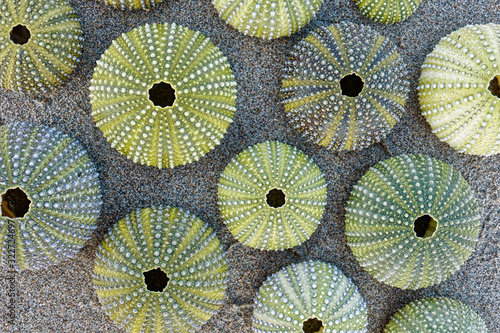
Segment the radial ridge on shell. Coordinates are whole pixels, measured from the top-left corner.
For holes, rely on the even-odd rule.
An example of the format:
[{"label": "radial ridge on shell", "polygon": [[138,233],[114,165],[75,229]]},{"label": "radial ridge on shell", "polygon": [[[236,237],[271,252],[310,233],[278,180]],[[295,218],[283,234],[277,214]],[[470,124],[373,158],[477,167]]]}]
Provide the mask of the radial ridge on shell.
[{"label": "radial ridge on shell", "polygon": [[423,288],[440,283],[458,270],[471,254],[478,240],[481,218],[474,194],[470,187],[460,173],[444,162],[431,157],[420,155],[401,155],[383,161],[368,170],[357,183],[351,193],[347,204],[345,219],[348,244],[362,267],[376,279],[392,286],[404,289],[414,289]]},{"label": "radial ridge on shell", "polygon": [[141,9],[147,10],[156,7],[162,0],[100,0],[112,6],[123,10],[128,9],[130,10]]},{"label": "radial ridge on shell", "polygon": [[219,144],[233,118],[236,98],[236,83],[227,59],[215,45],[199,32],[174,24],[164,23],[141,26],[117,38],[97,62],[90,88],[90,96],[93,116],[97,125],[111,145],[128,158],[138,163],[163,168],[186,164],[196,161]]},{"label": "radial ridge on shell", "polygon": [[396,23],[404,20],[414,13],[420,3],[421,0],[355,0],[361,12],[369,18],[377,22],[389,24]]}]

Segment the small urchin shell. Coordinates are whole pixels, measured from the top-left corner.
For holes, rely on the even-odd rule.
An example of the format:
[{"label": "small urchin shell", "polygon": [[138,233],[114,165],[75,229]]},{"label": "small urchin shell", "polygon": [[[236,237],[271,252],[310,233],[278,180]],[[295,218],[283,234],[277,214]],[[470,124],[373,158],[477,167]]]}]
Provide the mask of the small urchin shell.
[{"label": "small urchin shell", "polygon": [[323,27],[319,27],[303,40],[294,46],[289,59],[284,66],[282,84],[282,101],[287,115],[294,127],[310,140],[320,145],[336,150],[348,150],[361,149],[384,138],[399,120],[404,109],[409,83],[405,78],[404,64],[395,47],[389,40],[367,26],[344,23]]},{"label": "small urchin shell", "polygon": [[[221,306],[227,285],[227,273],[226,256],[216,235],[208,225],[193,215],[178,208],[159,206],[149,208],[137,209],[118,222],[107,235],[99,247],[94,269],[93,283],[100,301],[108,315],[120,326],[131,332],[192,332],[205,323]],[[146,272],[159,269],[168,276],[168,282],[162,291],[151,291],[146,282]]]},{"label": "small urchin shell", "polygon": [[75,68],[81,53],[83,40],[81,28],[76,14],[66,0],[0,0],[0,86],[7,89],[31,92],[45,91],[60,84]]},{"label": "small urchin shell", "polygon": [[[101,203],[101,195],[98,175],[93,164],[80,144],[65,134],[53,128],[25,123],[13,123],[0,127],[0,193],[2,193],[2,217],[0,217],[0,239],[2,244],[1,265],[6,267],[12,258],[7,245],[9,239],[15,241],[15,269],[39,269],[73,257],[91,236],[100,213]],[[22,215],[6,216],[4,209],[10,205],[4,196],[10,190],[18,189],[24,192],[30,202],[29,209]]]},{"label": "small urchin shell", "polygon": [[446,142],[452,147],[463,153],[486,156],[500,153],[500,29],[500,25],[491,23],[486,25],[470,25],[455,31],[441,39],[434,49],[426,58],[423,65],[418,87],[418,94],[422,113],[439,139]]},{"label": "small urchin shell", "polygon": [[294,147],[275,141],[267,141],[250,147],[239,154],[228,164],[220,178],[218,188],[218,201],[223,220],[234,237],[244,244],[262,250],[281,250],[298,245],[307,240],[315,230],[319,224],[325,208],[327,192],[326,183],[322,173],[312,159]]},{"label": "small urchin shell", "polygon": [[361,12],[369,18],[377,22],[389,24],[396,23],[404,20],[414,13],[418,6],[421,0],[355,0]]},{"label": "small urchin shell", "polygon": [[304,323],[310,319],[321,321],[323,328],[322,333],[355,333],[367,332],[367,309],[363,298],[352,281],[348,278],[336,267],[330,264],[311,260],[309,261],[290,265],[268,277],[258,291],[253,314],[253,331],[260,333],[295,333],[314,332],[304,329]]},{"label": "small urchin shell", "polygon": [[348,243],[356,258],[365,269],[378,280],[393,286],[405,289],[415,289],[427,287],[441,282],[460,268],[473,251],[478,238],[481,218],[474,195],[464,178],[449,165],[439,160],[424,155],[402,155],[385,160],[370,168],[354,187],[350,195],[346,209],[346,231]]},{"label": "small urchin shell", "polygon": [[222,19],[235,28],[246,35],[258,37],[264,39],[272,39],[290,35],[296,32],[312,19],[322,4],[323,0],[227,0],[212,0],[213,4]]},{"label": "small urchin shell", "polygon": [[435,298],[431,298],[419,299],[407,305],[395,314],[385,328],[384,332],[389,333],[411,333],[415,332],[422,333],[454,333],[459,332],[484,333],[488,332],[485,324],[478,314],[465,304],[459,301],[448,298]]},{"label": "small urchin shell", "polygon": [[219,144],[233,118],[235,110],[236,84],[229,64],[219,49],[200,33],[178,25],[165,23],[141,26],[117,38],[97,62],[90,88],[90,97],[92,105],[92,114],[97,124],[111,145],[127,157],[138,163],[155,166],[159,168],[181,165],[197,160]]},{"label": "small urchin shell", "polygon": [[150,9],[156,7],[159,2],[164,1],[162,0],[101,0],[112,6],[123,10],[127,9],[131,10],[138,9]]}]

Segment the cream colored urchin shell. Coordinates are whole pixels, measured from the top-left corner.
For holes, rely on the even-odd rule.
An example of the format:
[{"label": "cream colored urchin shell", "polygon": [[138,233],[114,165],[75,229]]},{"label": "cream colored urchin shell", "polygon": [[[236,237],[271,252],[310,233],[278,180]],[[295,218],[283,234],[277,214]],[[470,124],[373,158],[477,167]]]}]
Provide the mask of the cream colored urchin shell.
[{"label": "cream colored urchin shell", "polygon": [[212,0],[212,2],[219,13],[220,17],[232,26],[244,34],[266,39],[278,38],[284,36],[288,36],[296,32],[311,20],[319,9],[324,0]]},{"label": "cream colored urchin shell", "polygon": [[491,23],[486,25],[470,25],[453,32],[440,40],[433,50],[426,58],[423,65],[418,88],[418,94],[422,113],[430,125],[434,134],[454,148],[464,153],[478,155],[492,155],[500,152],[500,34],[500,25]]},{"label": "cream colored urchin shell", "polygon": [[[137,209],[118,222],[107,235],[99,247],[94,269],[93,283],[100,301],[108,315],[121,327],[131,332],[192,332],[205,323],[221,306],[227,285],[227,267],[225,254],[218,239],[212,229],[197,217],[177,208],[159,206],[150,208]],[[156,271],[157,275],[150,275]]]},{"label": "cream colored urchin shell", "polygon": [[411,333],[415,332],[422,333],[455,333],[459,332],[482,333],[487,333],[488,331],[484,322],[475,312],[464,303],[448,298],[435,298],[431,298],[419,299],[407,305],[395,314],[385,328],[384,333]]},{"label": "cream colored urchin shell", "polygon": [[31,92],[45,91],[60,84],[75,68],[81,53],[83,40],[81,27],[76,14],[67,0],[0,0],[0,86],[7,89]]},{"label": "cream colored urchin shell", "polygon": [[178,25],[165,23],[141,26],[121,36],[104,52],[95,69],[90,88],[90,97],[92,105],[92,114],[98,126],[112,146],[134,162],[163,168],[186,164],[197,160],[219,144],[233,118],[235,110],[236,84],[229,64],[219,49],[200,33]]},{"label": "cream colored urchin shell", "polygon": [[346,206],[346,231],[348,243],[356,258],[365,269],[378,280],[393,286],[405,289],[415,289],[427,287],[441,282],[457,271],[472,253],[478,238],[481,218],[474,195],[464,178],[448,164],[433,158],[421,155],[402,155],[385,160],[370,168],[354,187]]},{"label": "cream colored urchin shell", "polygon": [[294,147],[277,141],[267,141],[248,148],[236,156],[225,169],[219,180],[218,191],[218,200],[223,220],[234,237],[244,244],[262,250],[281,250],[296,246],[307,240],[318,226],[322,217],[326,203],[327,188],[325,180],[319,168],[312,159]]},{"label": "cream colored urchin shell", "polygon": [[289,59],[284,66],[281,93],[286,114],[294,127],[310,140],[318,144],[334,150],[348,150],[363,149],[385,137],[399,120],[403,113],[409,85],[404,64],[395,47],[389,40],[367,26],[344,22],[326,27],[319,27],[303,40],[294,46]]},{"label": "cream colored urchin shell", "polygon": [[[336,267],[330,264],[312,260],[297,264],[293,264],[286,267],[267,278],[259,289],[255,303],[253,318],[253,331],[260,333],[302,333],[306,332],[337,333],[355,333],[367,332],[367,309],[363,298],[352,281],[348,278]],[[316,328],[321,330],[311,330],[307,323],[312,321],[318,323]]]},{"label": "cream colored urchin shell", "polygon": [[[0,241],[2,245],[0,256],[0,264],[18,269],[40,269],[73,257],[91,236],[96,226],[102,202],[98,176],[94,165],[81,145],[67,135],[53,128],[25,123],[12,123],[0,127],[0,192],[2,196],[2,215],[0,219]],[[15,247],[15,256],[10,252]]]},{"label": "cream colored urchin shell", "polygon": [[377,22],[389,24],[399,22],[404,20],[414,13],[420,3],[421,0],[355,0],[361,12],[369,18]]},{"label": "cream colored urchin shell", "polygon": [[112,6],[123,10],[127,9],[131,10],[138,9],[150,9],[156,7],[157,4],[164,0],[101,0]]}]

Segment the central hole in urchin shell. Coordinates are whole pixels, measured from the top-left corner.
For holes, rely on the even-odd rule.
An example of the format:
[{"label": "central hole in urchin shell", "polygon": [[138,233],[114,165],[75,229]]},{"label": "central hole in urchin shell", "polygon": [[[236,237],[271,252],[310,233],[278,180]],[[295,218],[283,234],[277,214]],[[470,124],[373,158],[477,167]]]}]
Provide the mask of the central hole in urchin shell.
[{"label": "central hole in urchin shell", "polygon": [[419,217],[414,221],[414,230],[416,234],[417,237],[424,238],[432,237],[437,228],[438,223],[437,222],[432,216],[426,214]]},{"label": "central hole in urchin shell", "polygon": [[266,198],[267,203],[270,207],[277,208],[281,207],[285,204],[286,200],[286,197],[284,192],[280,189],[275,188],[273,189],[272,189],[267,193]]},{"label": "central hole in urchin shell", "polygon": [[21,188],[18,187],[9,189],[1,195],[2,200],[1,203],[1,211],[3,217],[18,218],[23,218],[28,212],[30,208],[31,200],[29,200],[27,195]]},{"label": "central hole in urchin shell", "polygon": [[322,321],[316,318],[310,318],[303,322],[303,331],[306,333],[319,333],[323,332],[324,327],[323,326]]},{"label": "central hole in urchin shell", "polygon": [[163,82],[155,83],[149,90],[149,98],[152,103],[156,106],[165,107],[169,107],[173,106],[174,102],[175,102],[176,98],[175,90],[170,83],[168,83],[161,81]]},{"label": "central hole in urchin shell", "polygon": [[13,43],[17,44],[22,45],[26,44],[29,40],[31,36],[31,34],[29,30],[26,26],[22,25],[18,25],[14,27],[13,27],[11,31],[10,32],[10,38]]},{"label": "central hole in urchin shell", "polygon": [[160,268],[156,268],[143,273],[144,277],[144,280],[147,287],[147,290],[155,292],[163,292],[163,291],[168,284],[169,280],[170,280],[166,273],[161,270]]},{"label": "central hole in urchin shell", "polygon": [[341,78],[340,83],[342,92],[342,96],[343,95],[351,97],[357,97],[361,92],[364,86],[364,83],[361,77],[354,73],[352,73]]},{"label": "central hole in urchin shell", "polygon": [[493,95],[499,98],[500,98],[500,75],[496,75],[489,83],[489,85],[488,89],[491,93]]}]

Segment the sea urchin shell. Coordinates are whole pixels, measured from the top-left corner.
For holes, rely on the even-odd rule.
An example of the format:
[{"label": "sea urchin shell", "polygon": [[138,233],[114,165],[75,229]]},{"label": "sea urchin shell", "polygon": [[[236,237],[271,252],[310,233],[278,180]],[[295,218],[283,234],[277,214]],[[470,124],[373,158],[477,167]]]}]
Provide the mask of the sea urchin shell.
[{"label": "sea urchin shell", "polygon": [[155,7],[158,3],[162,1],[163,0],[103,0],[103,1],[112,6],[123,10],[128,9],[132,10],[135,9],[149,9]]},{"label": "sea urchin shell", "polygon": [[421,0],[355,0],[360,10],[364,15],[377,22],[389,24],[399,22],[406,19],[408,17],[416,10]]},{"label": "sea urchin shell", "polygon": [[458,270],[471,254],[478,239],[480,220],[480,216],[474,195],[464,178],[448,164],[430,157],[419,155],[401,155],[381,162],[368,170],[355,186],[349,198],[346,210],[346,231],[348,243],[357,259],[364,268],[377,279],[394,287],[414,289],[423,288],[439,283]]},{"label": "sea urchin shell", "polygon": [[320,145],[336,150],[347,150],[362,149],[383,138],[399,120],[403,112],[409,83],[406,79],[403,62],[392,43],[369,27],[350,23],[341,24],[318,28],[294,47],[290,57],[283,69],[282,98],[286,113],[293,125],[309,139]]}]

